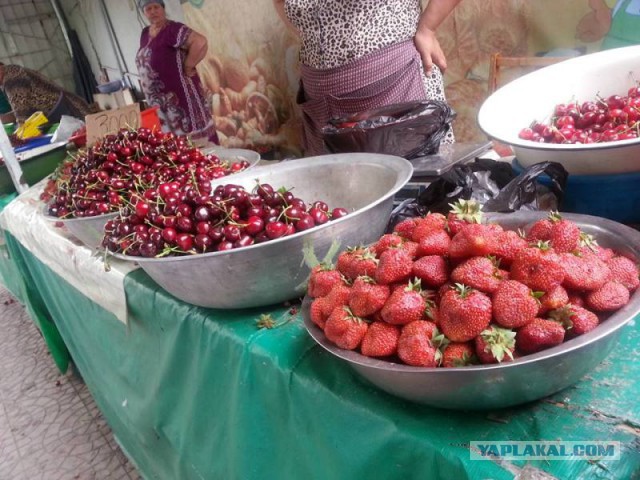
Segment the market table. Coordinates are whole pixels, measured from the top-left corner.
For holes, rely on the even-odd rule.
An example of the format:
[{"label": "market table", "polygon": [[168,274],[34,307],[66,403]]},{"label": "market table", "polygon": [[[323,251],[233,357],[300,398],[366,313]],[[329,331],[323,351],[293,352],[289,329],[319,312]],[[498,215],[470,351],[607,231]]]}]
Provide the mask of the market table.
[{"label": "market table", "polygon": [[[284,305],[240,311],[219,311],[191,306],[175,299],[157,286],[143,271],[114,263],[110,272],[94,270],[95,282],[105,285],[101,295],[81,284],[72,285],[61,271],[54,249],[63,247],[75,260],[92,255],[86,248],[60,240],[66,235],[57,227],[39,232],[40,241],[51,247],[34,252],[26,247],[28,228],[15,229],[15,215],[40,215],[37,205],[23,202],[5,208],[2,219],[9,254],[32,292],[25,302],[37,302],[46,308],[97,403],[121,445],[145,478],[178,479],[226,478],[259,479],[337,478],[510,479],[540,469],[562,479],[591,478],[632,479],[640,470],[640,411],[637,400],[639,326],[634,320],[626,327],[619,346],[601,365],[574,386],[548,398],[519,407],[489,412],[451,412],[414,404],[389,396],[361,380],[352,370],[315,344],[303,328],[299,313]],[[560,439],[566,441],[620,441],[621,460],[590,462],[584,460],[523,462],[470,460],[469,441],[522,441]],[[103,293],[117,299],[120,279],[126,296],[126,318],[122,319],[115,299],[112,308],[99,298]],[[270,314],[281,326],[270,330],[257,328],[256,321],[262,314]],[[69,269],[78,268],[78,262],[70,262]]]}]

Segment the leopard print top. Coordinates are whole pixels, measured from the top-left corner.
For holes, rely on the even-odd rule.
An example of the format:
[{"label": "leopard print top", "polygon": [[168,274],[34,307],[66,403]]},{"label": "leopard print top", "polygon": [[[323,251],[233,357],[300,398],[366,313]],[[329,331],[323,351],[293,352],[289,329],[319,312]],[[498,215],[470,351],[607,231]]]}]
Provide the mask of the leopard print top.
[{"label": "leopard print top", "polygon": [[311,67],[323,69],[337,67],[387,46],[412,38],[415,34],[421,10],[420,0],[285,0],[285,10],[289,19],[301,34],[302,47],[300,54],[301,62]]},{"label": "leopard print top", "polygon": [[65,107],[65,113],[81,118],[98,110],[93,106],[89,106],[83,99],[72,93],[65,91],[38,72],[18,65],[4,65],[4,72],[3,89],[12,108],[17,120],[20,124],[37,111],[41,111],[46,115],[57,106],[61,93],[64,92]]}]

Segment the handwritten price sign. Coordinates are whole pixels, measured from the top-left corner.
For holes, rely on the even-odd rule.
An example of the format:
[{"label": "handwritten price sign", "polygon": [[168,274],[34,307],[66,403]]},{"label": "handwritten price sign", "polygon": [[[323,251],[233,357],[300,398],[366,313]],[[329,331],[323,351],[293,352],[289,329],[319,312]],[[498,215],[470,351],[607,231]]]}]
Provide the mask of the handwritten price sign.
[{"label": "handwritten price sign", "polygon": [[137,104],[128,105],[124,107],[112,110],[108,110],[98,113],[86,116],[87,145],[91,145],[104,136],[110,134],[117,133],[119,129],[124,127],[136,129],[139,128],[141,120],[140,111],[140,106]]}]

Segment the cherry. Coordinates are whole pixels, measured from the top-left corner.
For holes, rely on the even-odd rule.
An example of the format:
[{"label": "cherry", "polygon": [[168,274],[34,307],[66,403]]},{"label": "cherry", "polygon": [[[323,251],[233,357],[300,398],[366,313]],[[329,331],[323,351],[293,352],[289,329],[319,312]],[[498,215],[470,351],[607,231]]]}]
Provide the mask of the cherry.
[{"label": "cherry", "polygon": [[345,208],[337,207],[339,208],[334,208],[331,213],[331,217],[332,219],[336,219],[341,218],[345,216],[349,213]]},{"label": "cherry", "polygon": [[326,211],[319,209],[321,208],[313,207],[308,212],[311,217],[316,225],[320,225],[324,224],[329,221],[329,217]]},{"label": "cherry", "polygon": [[245,224],[244,231],[250,235],[255,236],[261,232],[264,228],[264,222],[262,218],[258,216],[250,216],[247,220]]},{"label": "cherry", "polygon": [[186,252],[192,249],[193,245],[193,236],[187,233],[179,233],[176,238],[176,246],[181,250]]},{"label": "cherry", "polygon": [[266,234],[269,239],[274,239],[279,238],[285,235],[287,231],[287,227],[285,223],[278,221],[277,221],[266,224],[265,229]]},{"label": "cherry", "polygon": [[311,215],[307,214],[305,214],[296,222],[295,223],[295,227],[297,231],[302,231],[307,230],[314,227],[315,223]]}]

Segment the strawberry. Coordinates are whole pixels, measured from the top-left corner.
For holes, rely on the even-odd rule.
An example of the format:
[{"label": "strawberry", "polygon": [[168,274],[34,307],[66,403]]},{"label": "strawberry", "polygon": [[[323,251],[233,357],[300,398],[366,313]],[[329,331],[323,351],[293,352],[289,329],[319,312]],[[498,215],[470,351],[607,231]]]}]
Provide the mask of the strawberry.
[{"label": "strawberry", "polygon": [[491,226],[480,224],[469,224],[462,227],[460,231],[453,237],[450,245],[449,252],[450,257],[459,259],[477,256],[484,256],[489,254],[495,249],[496,237],[495,231]]},{"label": "strawberry", "polygon": [[383,320],[391,324],[402,325],[421,319],[424,313],[426,306],[426,302],[421,293],[420,279],[416,279],[414,282],[410,282],[405,288],[397,289],[393,292],[380,312]]},{"label": "strawberry", "polygon": [[345,251],[340,253],[338,257],[336,265],[336,269],[341,273],[347,278],[352,278],[351,271],[352,265],[357,255],[363,253],[365,247],[350,247]]},{"label": "strawberry", "polygon": [[440,333],[437,326],[434,322],[422,320],[417,320],[419,321],[414,321],[407,324],[402,327],[402,332],[406,335],[425,335],[436,344],[438,344],[442,341],[442,337],[439,337]]},{"label": "strawberry", "polygon": [[591,291],[600,288],[607,280],[610,274],[610,270],[608,266],[594,255],[578,256],[572,253],[562,253],[560,256],[560,262],[565,272],[565,277],[562,284],[567,290],[571,289],[581,291]]},{"label": "strawberry", "polygon": [[399,338],[397,352],[400,359],[408,365],[424,367],[436,367],[440,359],[440,353],[433,340],[437,334],[437,330],[434,325],[430,325],[431,322],[423,322],[419,321],[408,324],[403,328]]},{"label": "strawberry", "polygon": [[528,242],[518,232],[507,230],[499,234],[496,238],[494,249],[491,253],[499,259],[502,266],[509,267],[520,251],[528,246]]},{"label": "strawberry", "polygon": [[533,321],[539,309],[539,301],[537,300],[543,293],[533,293],[530,288],[520,282],[513,280],[508,280],[501,283],[495,292],[492,299],[493,311],[493,315],[496,322],[501,326],[508,328],[519,328]]},{"label": "strawberry", "polygon": [[455,342],[465,342],[473,339],[489,325],[492,315],[492,307],[491,300],[483,293],[461,284],[456,284],[456,289],[448,290],[442,297],[440,303],[440,327],[447,338]]},{"label": "strawberry", "polygon": [[334,310],[348,305],[350,294],[350,287],[343,282],[342,282],[335,285],[326,297],[321,297],[325,299],[323,303],[323,314],[328,318]]},{"label": "strawberry", "polygon": [[329,316],[324,313],[325,307],[326,299],[322,297],[317,298],[311,303],[309,312],[310,318],[314,324],[315,324],[323,330],[324,330],[326,322]]},{"label": "strawberry", "polygon": [[451,238],[447,232],[443,230],[434,230],[424,235],[420,241],[417,252],[418,256],[440,255],[443,256],[448,254],[451,242]]},{"label": "strawberry", "polygon": [[357,349],[364,337],[368,328],[368,324],[360,318],[353,315],[347,307],[336,308],[332,313],[326,322],[324,332],[327,338],[339,347],[344,349],[351,350]]},{"label": "strawberry", "polygon": [[355,280],[359,276],[374,276],[378,262],[373,252],[368,248],[359,253],[356,254],[352,261],[349,273],[350,275],[346,277],[351,280]]},{"label": "strawberry", "polygon": [[327,296],[335,284],[342,282],[341,273],[334,269],[329,265],[321,263],[312,268],[308,284],[308,295],[314,298]]},{"label": "strawberry", "polygon": [[437,213],[429,213],[423,218],[417,219],[415,227],[412,233],[411,239],[415,242],[420,243],[425,236],[433,232],[441,231],[443,232],[446,225],[446,218],[444,215]]},{"label": "strawberry", "polygon": [[439,308],[435,301],[427,298],[426,301],[426,306],[424,312],[423,318],[436,324],[436,326],[440,324]]},{"label": "strawberry", "polygon": [[451,368],[462,367],[476,364],[478,363],[472,343],[468,342],[462,343],[452,342],[447,345],[442,354],[442,367]]},{"label": "strawberry", "polygon": [[394,227],[393,232],[397,234],[406,239],[411,239],[418,220],[417,218],[409,218],[404,220],[399,223]]},{"label": "strawberry", "polygon": [[489,257],[472,257],[454,268],[451,274],[451,279],[456,283],[461,283],[486,293],[491,293],[495,292],[502,280],[494,262]]},{"label": "strawberry", "polygon": [[592,310],[600,312],[614,311],[620,309],[629,302],[630,296],[629,290],[623,285],[614,281],[608,281],[598,289],[590,292],[586,297],[586,306]]},{"label": "strawberry", "polygon": [[360,350],[363,355],[370,357],[383,357],[392,355],[396,353],[400,334],[399,328],[384,322],[377,321],[370,324],[361,344]]},{"label": "strawberry", "polygon": [[536,221],[529,230],[526,235],[526,240],[530,243],[545,242],[550,240],[551,236],[551,232],[553,224],[549,218],[547,218]]},{"label": "strawberry", "polygon": [[560,308],[569,303],[569,297],[567,292],[560,284],[539,298],[540,304],[537,316],[542,317],[546,312]]},{"label": "strawberry", "polygon": [[635,291],[640,284],[638,266],[631,260],[623,256],[616,256],[609,260],[606,263],[610,270],[609,280],[615,281],[623,285],[631,292]]},{"label": "strawberry", "polygon": [[548,244],[541,241],[538,245],[521,250],[516,259],[514,260],[510,270],[510,278],[526,285],[536,291],[548,292],[563,282],[565,275],[563,267],[558,264],[558,256],[550,249]]},{"label": "strawberry", "polygon": [[564,341],[565,331],[563,327],[560,323],[550,320],[535,318],[534,320],[520,329],[516,334],[516,344],[518,349],[523,353],[534,353],[560,344]]},{"label": "strawberry", "polygon": [[562,325],[565,330],[565,334],[568,338],[572,338],[590,331],[597,327],[599,323],[598,315],[586,309],[575,305],[569,304],[561,308],[549,312],[549,318],[558,322]]},{"label": "strawberry", "polygon": [[412,271],[413,262],[409,254],[404,250],[397,248],[393,248],[384,252],[380,257],[378,265],[374,276],[377,282],[383,284],[389,284],[403,281],[409,278]]},{"label": "strawberry", "polygon": [[406,251],[409,255],[412,260],[416,258],[418,250],[419,244],[415,242],[411,241],[407,241],[402,244],[400,248]]},{"label": "strawberry", "polygon": [[404,241],[403,237],[395,233],[383,235],[375,244],[371,246],[371,250],[372,250],[378,259],[382,253],[392,247],[397,247],[401,246]]},{"label": "strawberry", "polygon": [[552,223],[549,240],[550,244],[556,252],[561,253],[571,252],[578,248],[581,236],[581,232],[578,226],[574,222],[562,218],[558,212],[551,212],[549,218]]},{"label": "strawberry", "polygon": [[616,255],[612,249],[599,246],[593,236],[582,231],[580,235],[580,240],[578,248],[574,251],[578,256],[582,256],[590,254],[596,255],[601,260],[606,263]]},{"label": "strawberry", "polygon": [[473,200],[465,200],[461,199],[454,204],[448,204],[452,208],[447,217],[447,227],[451,235],[456,235],[465,225],[473,223],[480,224],[482,219],[481,205]]},{"label": "strawberry", "polygon": [[449,278],[449,268],[446,261],[443,257],[434,255],[432,256],[424,256],[413,263],[412,270],[412,276],[419,278],[422,282],[422,284],[431,287],[439,287],[445,283],[446,283]]},{"label": "strawberry", "polygon": [[509,361],[514,359],[515,341],[516,333],[512,330],[500,328],[495,326],[491,326],[482,332],[475,339],[475,353],[482,364],[487,364],[500,363],[504,361]]},{"label": "strawberry", "polygon": [[585,301],[581,293],[575,291],[571,291],[567,290],[568,298],[568,302],[566,303],[570,304],[583,307],[585,305]]},{"label": "strawberry", "polygon": [[349,302],[349,306],[354,315],[361,317],[367,317],[381,310],[390,295],[390,290],[389,286],[376,284],[372,278],[367,276],[360,276],[355,281],[350,291]]}]

